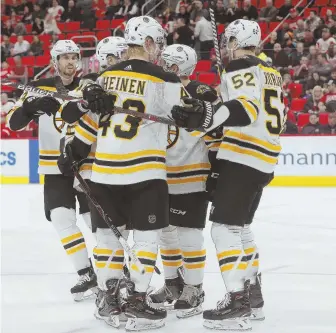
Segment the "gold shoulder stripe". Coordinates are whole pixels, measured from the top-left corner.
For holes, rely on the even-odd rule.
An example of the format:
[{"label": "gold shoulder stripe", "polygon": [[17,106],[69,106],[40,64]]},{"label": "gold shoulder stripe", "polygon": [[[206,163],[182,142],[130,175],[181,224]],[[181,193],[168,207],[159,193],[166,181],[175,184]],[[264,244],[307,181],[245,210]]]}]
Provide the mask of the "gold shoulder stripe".
[{"label": "gold shoulder stripe", "polygon": [[57,92],[57,89],[55,87],[45,86],[38,86],[37,88],[44,90],[55,92]]},{"label": "gold shoulder stripe", "polygon": [[102,77],[117,76],[122,77],[126,77],[134,79],[138,79],[155,82],[156,83],[161,83],[165,82],[165,81],[161,79],[154,76],[148,74],[144,74],[135,72],[123,71],[106,71],[100,76]]}]

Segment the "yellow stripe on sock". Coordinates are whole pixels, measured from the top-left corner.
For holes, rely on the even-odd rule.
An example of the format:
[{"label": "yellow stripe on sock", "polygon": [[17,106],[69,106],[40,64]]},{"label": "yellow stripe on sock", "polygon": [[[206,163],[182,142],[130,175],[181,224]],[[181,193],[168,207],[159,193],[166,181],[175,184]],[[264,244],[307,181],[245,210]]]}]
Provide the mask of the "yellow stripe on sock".
[{"label": "yellow stripe on sock", "polygon": [[206,255],[206,251],[204,248],[203,250],[197,251],[183,251],[182,253],[184,257],[191,257],[202,256]]},{"label": "yellow stripe on sock", "polygon": [[230,250],[228,251],[224,251],[220,253],[217,254],[218,259],[221,259],[225,257],[233,256],[237,256],[241,255],[242,251],[240,250]]},{"label": "yellow stripe on sock", "polygon": [[[222,272],[231,270],[233,269],[235,265],[234,263],[229,263],[231,264],[227,264],[220,267],[220,271]],[[247,268],[247,263],[240,263],[239,265],[238,263],[237,269],[244,270]]]},{"label": "yellow stripe on sock", "polygon": [[66,253],[69,255],[73,254],[81,250],[86,249],[86,244],[84,243],[82,244],[81,244],[68,250],[66,250]]},{"label": "yellow stripe on sock", "polygon": [[163,261],[163,265],[169,267],[178,267],[182,266],[182,260],[178,260],[180,261]]},{"label": "yellow stripe on sock", "polygon": [[197,269],[204,268],[205,266],[205,262],[201,262],[203,263],[188,264],[184,264],[184,267],[188,269]]},{"label": "yellow stripe on sock", "polygon": [[170,249],[168,250],[164,249],[160,249],[160,253],[164,255],[172,255],[181,254],[181,250],[179,249]]},{"label": "yellow stripe on sock", "polygon": [[245,254],[247,254],[247,255],[252,253],[256,251],[256,247],[254,247],[250,248],[244,249]]},{"label": "yellow stripe on sock", "polygon": [[66,237],[61,240],[62,244],[65,244],[70,242],[70,241],[78,239],[83,237],[83,235],[80,231],[80,233],[74,234],[70,236]]},{"label": "yellow stripe on sock", "polygon": [[[154,267],[150,266],[145,266],[145,272],[148,273],[153,273],[154,271]],[[135,271],[138,272],[139,272],[139,271],[138,267],[134,264],[131,264],[130,268]]]},{"label": "yellow stripe on sock", "polygon": [[251,265],[254,267],[258,267],[259,265],[259,260],[254,260],[253,264]]},{"label": "yellow stripe on sock", "polygon": [[[110,263],[108,267],[108,268],[118,270],[122,270],[123,268],[123,264],[117,263],[119,264],[115,263]],[[98,268],[106,268],[106,266],[107,262],[97,262],[96,260],[95,266]]]},{"label": "yellow stripe on sock", "polygon": [[146,258],[148,258],[156,260],[157,256],[157,254],[155,253],[144,251],[139,251],[135,254],[139,257]]},{"label": "yellow stripe on sock", "polygon": [[112,255],[113,251],[109,249],[99,248],[94,248],[93,251],[94,254],[101,255],[110,255],[108,256]]}]

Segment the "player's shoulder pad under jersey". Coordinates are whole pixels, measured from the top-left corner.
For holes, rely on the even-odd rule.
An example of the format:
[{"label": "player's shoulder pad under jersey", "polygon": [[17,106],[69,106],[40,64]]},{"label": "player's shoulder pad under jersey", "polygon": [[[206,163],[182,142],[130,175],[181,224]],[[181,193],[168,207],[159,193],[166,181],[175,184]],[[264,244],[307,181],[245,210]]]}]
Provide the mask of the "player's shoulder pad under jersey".
[{"label": "player's shoulder pad under jersey", "polygon": [[191,97],[201,100],[209,102],[213,102],[217,100],[218,96],[217,91],[213,88],[205,84],[195,80],[193,80],[186,86],[185,87],[186,91],[189,93]]},{"label": "player's shoulder pad under jersey", "polygon": [[153,81],[162,82],[180,83],[180,79],[177,75],[173,73],[165,72],[161,67],[146,61],[135,59],[123,61],[108,68],[99,75],[104,76],[108,72],[118,72],[116,71],[124,72],[128,72],[133,73],[134,77],[140,76],[147,77],[147,79],[153,78]]},{"label": "player's shoulder pad under jersey", "polygon": [[236,71],[250,68],[251,67],[262,65],[264,67],[266,67],[273,68],[269,66],[269,65],[259,58],[254,56],[248,56],[241,58],[232,60],[225,68],[224,73],[227,73]]}]

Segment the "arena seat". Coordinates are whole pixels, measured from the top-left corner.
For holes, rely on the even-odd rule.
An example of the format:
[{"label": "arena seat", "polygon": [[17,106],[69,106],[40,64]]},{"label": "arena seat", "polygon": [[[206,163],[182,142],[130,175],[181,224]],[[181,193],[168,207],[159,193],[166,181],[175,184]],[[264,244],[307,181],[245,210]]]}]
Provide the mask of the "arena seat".
[{"label": "arena seat", "polygon": [[309,123],[309,118],[310,114],[299,114],[298,117],[297,125],[298,127],[302,127]]},{"label": "arena seat", "polygon": [[303,110],[304,106],[306,103],[306,99],[299,98],[301,99],[293,99],[291,103],[290,109],[293,111],[301,111]]}]

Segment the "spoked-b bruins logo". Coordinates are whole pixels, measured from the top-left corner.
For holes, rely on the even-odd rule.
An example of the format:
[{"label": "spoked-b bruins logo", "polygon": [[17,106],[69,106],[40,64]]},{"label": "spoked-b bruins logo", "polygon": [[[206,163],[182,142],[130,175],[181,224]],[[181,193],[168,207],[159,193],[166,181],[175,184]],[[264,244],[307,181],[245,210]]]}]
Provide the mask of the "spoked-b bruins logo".
[{"label": "spoked-b bruins logo", "polygon": [[179,128],[175,126],[168,126],[168,130],[167,141],[168,142],[167,149],[171,148],[172,147],[176,144],[177,141],[179,136]]},{"label": "spoked-b bruins logo", "polygon": [[66,125],[67,130],[66,131],[66,135],[74,135],[74,126],[70,125],[63,120],[59,112],[57,112],[53,117],[53,123],[56,130],[60,133],[62,133],[63,130]]}]

